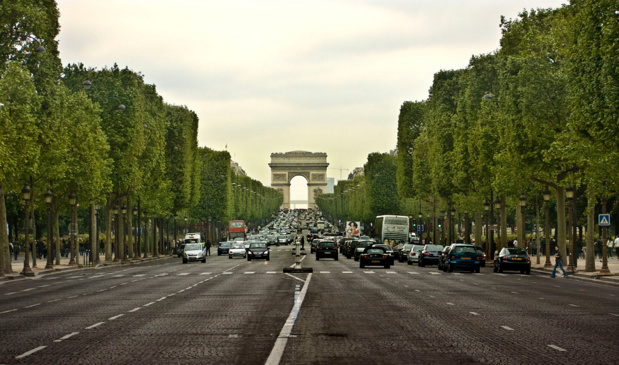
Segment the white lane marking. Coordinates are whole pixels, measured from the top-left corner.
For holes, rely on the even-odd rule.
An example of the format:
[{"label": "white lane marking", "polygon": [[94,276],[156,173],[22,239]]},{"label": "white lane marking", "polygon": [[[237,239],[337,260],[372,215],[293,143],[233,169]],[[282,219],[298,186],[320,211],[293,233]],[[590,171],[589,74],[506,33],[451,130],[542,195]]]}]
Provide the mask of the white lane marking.
[{"label": "white lane marking", "polygon": [[501,326],[501,328],[502,328],[509,331],[514,331],[514,329],[507,326]]},{"label": "white lane marking", "polygon": [[39,288],[42,288],[51,286],[51,284],[47,284],[43,285],[37,287]]},{"label": "white lane marking", "polygon": [[295,300],[294,305],[283,327],[265,364],[266,365],[278,365],[280,362],[287,344],[288,338],[293,337],[291,334],[294,324],[300,310],[306,294],[307,293],[312,274],[309,273],[302,289],[300,292],[295,292]]},{"label": "white lane marking", "polygon": [[30,308],[38,306],[42,304],[43,303],[39,303],[31,305],[24,307],[25,308]]},{"label": "white lane marking", "polygon": [[128,284],[128,282],[124,282],[119,284],[121,286],[123,286]]},{"label": "white lane marking", "polygon": [[450,305],[454,306],[456,304],[449,302],[445,303],[448,305]]},{"label": "white lane marking", "polygon": [[96,291],[98,292],[103,292],[109,290],[107,289],[102,289],[100,290]]},{"label": "white lane marking", "polygon": [[576,307],[581,307],[579,305],[573,304],[569,304],[569,306]]},{"label": "white lane marking", "polygon": [[22,290],[22,292],[26,292],[34,290],[36,288],[29,288]]},{"label": "white lane marking", "polygon": [[288,273],[284,273],[287,275],[295,279],[305,283],[306,281],[300,278]]},{"label": "white lane marking", "polygon": [[387,271],[384,273],[389,274],[397,274],[397,272],[393,271]]},{"label": "white lane marking", "polygon": [[153,304],[155,304],[155,302],[151,302],[146,304],[145,303],[144,307],[147,307]]},{"label": "white lane marking", "polygon": [[[300,260],[298,261],[301,262],[308,256],[302,256]],[[297,264],[295,263],[290,266],[291,267],[293,267]]]},{"label": "white lane marking", "polygon": [[133,275],[133,277],[143,277],[147,275],[145,274],[137,274]]},{"label": "white lane marking", "polygon": [[133,309],[128,311],[130,313],[135,312],[143,308],[140,307],[137,307]]},{"label": "white lane marking", "polygon": [[435,296],[431,295],[428,296],[431,298],[437,298]]},{"label": "white lane marking", "polygon": [[78,332],[73,332],[71,333],[66,335],[60,338],[61,339],[54,340],[54,342],[62,342],[64,340],[69,339],[69,338],[74,336],[80,333]]},{"label": "white lane marking", "polygon": [[213,273],[210,272],[204,272],[202,273],[198,274],[200,275],[209,275]]},{"label": "white lane marking", "polygon": [[115,275],[112,277],[116,278],[120,278],[126,276],[124,275],[120,274],[122,275]]},{"label": "white lane marking", "polygon": [[97,323],[85,328],[86,329],[92,329],[97,327],[105,323],[106,322],[101,322]]},{"label": "white lane marking", "polygon": [[55,299],[53,300],[47,301],[47,303],[51,303],[56,302],[61,300],[60,297],[59,299]]},{"label": "white lane marking", "polygon": [[474,312],[468,312],[471,314],[475,316],[479,316],[481,314]]},{"label": "white lane marking", "polygon": [[255,272],[244,272],[245,275],[251,275],[255,274]]},{"label": "white lane marking", "polygon": [[181,273],[177,274],[177,276],[186,276],[191,274],[189,273]]},{"label": "white lane marking", "polygon": [[518,292],[510,292],[513,294],[518,294]]},{"label": "white lane marking", "polygon": [[321,274],[329,274],[332,272],[328,271],[320,271]]},{"label": "white lane marking", "polygon": [[278,272],[272,271],[267,271],[266,274],[275,274]]},{"label": "white lane marking", "polygon": [[228,275],[233,274],[233,272],[229,272],[227,271],[222,273],[222,274]]},{"label": "white lane marking", "polygon": [[441,275],[441,273],[435,272],[430,272],[431,275]]},{"label": "white lane marking", "polygon": [[121,314],[108,318],[108,320],[114,320],[119,318],[125,315],[126,314]]},{"label": "white lane marking", "polygon": [[18,293],[16,292],[12,292],[4,294],[6,296],[8,296],[13,295]]},{"label": "white lane marking", "polygon": [[15,359],[19,359],[18,360],[26,357],[32,354],[41,350],[45,349],[48,346],[40,346],[36,348],[35,348],[15,357]]},{"label": "white lane marking", "polygon": [[181,293],[185,291],[185,289],[181,289],[183,290],[180,290],[176,293]]},{"label": "white lane marking", "polygon": [[173,294],[169,294],[168,297],[170,297],[176,295],[176,293],[171,293]]},{"label": "white lane marking", "polygon": [[16,309],[9,309],[11,310],[6,310],[2,312],[0,312],[0,314],[3,314],[13,312],[18,310]]},{"label": "white lane marking", "polygon": [[166,299],[168,297],[162,297],[156,300],[158,302]]},{"label": "white lane marking", "polygon": [[420,292],[421,291],[417,289],[413,290],[416,292]]},{"label": "white lane marking", "polygon": [[375,272],[373,271],[364,271],[365,274],[375,274]]},{"label": "white lane marking", "polygon": [[619,314],[611,313],[609,313],[610,315],[619,317]]},{"label": "white lane marking", "polygon": [[354,272],[350,271],[342,271],[342,274],[351,274]]},{"label": "white lane marking", "polygon": [[558,351],[565,352],[568,350],[562,348],[555,345],[549,344],[551,345],[547,345],[550,347]]},{"label": "white lane marking", "polygon": [[75,296],[70,296],[66,298],[69,299],[70,299],[78,297],[78,295],[73,295]]},{"label": "white lane marking", "polygon": [[408,274],[417,275],[419,275],[419,272],[408,272]]},{"label": "white lane marking", "polygon": [[78,276],[73,276],[66,278],[69,279],[80,278],[83,276],[81,275],[76,275]]}]

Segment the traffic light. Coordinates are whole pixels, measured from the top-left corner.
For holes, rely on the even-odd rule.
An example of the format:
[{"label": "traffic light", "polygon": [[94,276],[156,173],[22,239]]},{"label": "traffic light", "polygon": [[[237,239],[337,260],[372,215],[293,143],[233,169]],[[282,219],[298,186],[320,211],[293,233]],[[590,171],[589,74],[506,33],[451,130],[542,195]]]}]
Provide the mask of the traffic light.
[{"label": "traffic light", "polygon": [[417,227],[416,220],[413,220],[413,224],[414,228],[416,225]]}]

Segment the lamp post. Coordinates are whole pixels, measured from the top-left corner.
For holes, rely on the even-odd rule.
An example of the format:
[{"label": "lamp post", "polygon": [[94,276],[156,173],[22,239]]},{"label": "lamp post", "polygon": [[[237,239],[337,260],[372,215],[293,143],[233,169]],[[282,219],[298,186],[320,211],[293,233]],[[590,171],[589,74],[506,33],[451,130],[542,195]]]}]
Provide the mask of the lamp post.
[{"label": "lamp post", "polygon": [[138,208],[139,204],[139,198],[138,201],[138,206],[134,206],[132,211],[134,216],[138,219],[136,221],[137,225],[136,230],[136,234],[134,237],[134,242],[132,243],[134,248],[133,253],[134,251],[133,259],[136,259],[140,257],[140,252],[139,254],[140,246],[140,227],[139,212]]},{"label": "lamp post", "polygon": [[119,229],[119,210],[118,206],[115,206],[112,213],[113,213],[113,220],[115,221],[114,228],[114,262],[119,262],[120,260],[120,256],[121,250],[120,252]]},{"label": "lamp post", "polygon": [[451,243],[454,243],[455,239],[455,221],[454,223],[455,213],[456,212],[455,208],[452,208],[450,211],[451,222],[449,230],[450,232],[450,240],[447,245],[451,245]]},{"label": "lamp post", "polygon": [[185,230],[185,234],[189,233],[188,232],[187,221],[188,220],[187,216],[184,216],[185,228],[184,226]]},{"label": "lamp post", "polygon": [[549,211],[549,202],[551,193],[547,185],[545,189],[542,193],[545,204],[545,227],[544,225],[545,252],[546,260],[545,258],[544,268],[551,268],[552,266],[550,259],[550,243],[549,238],[550,234]]},{"label": "lamp post", "polygon": [[[497,216],[498,214],[497,221],[497,227],[499,227],[500,215],[500,210],[502,206],[502,201],[501,201],[498,196],[494,202],[494,207],[497,211]],[[497,232],[498,247],[499,249],[501,248],[500,229],[498,229]],[[498,249],[494,251],[499,251]],[[494,252],[493,255],[494,257]]]},{"label": "lamp post", "polygon": [[52,225],[51,212],[51,206],[53,194],[49,187],[44,195],[47,206],[47,262],[46,269],[53,269],[53,257],[52,252],[53,242],[52,244],[53,236],[51,230]]},{"label": "lamp post", "polygon": [[69,198],[69,202],[71,207],[70,216],[71,216],[70,239],[70,243],[71,257],[69,262],[69,266],[73,266],[77,265],[75,256],[76,246],[76,218],[75,214],[77,199],[75,192],[72,192]]},{"label": "lamp post", "polygon": [[125,232],[126,228],[125,219],[126,221],[127,208],[124,204],[121,209],[122,215],[122,221],[118,223],[122,223],[121,234],[123,245],[123,249],[122,262],[124,263],[128,263],[129,261],[128,255],[129,247],[129,243],[126,238]]},{"label": "lamp post", "polygon": [[568,238],[569,258],[569,262],[566,270],[572,273],[575,273],[574,237],[572,230],[573,220],[574,198],[574,188],[569,183],[565,190],[567,199],[569,203],[568,216]]},{"label": "lamp post", "polygon": [[485,224],[486,228],[485,237],[485,249],[486,257],[490,257],[490,247],[489,234],[490,230],[489,223],[489,219],[490,203],[486,200],[483,205],[484,205],[485,217]]},{"label": "lamp post", "polygon": [[[420,210],[418,213],[419,223],[418,221],[417,229],[420,235],[420,243],[424,244],[423,243],[423,235],[424,231],[422,230],[426,227],[423,227],[422,217],[423,217],[421,210],[421,201],[420,204]],[[420,229],[419,227],[421,226],[422,228]]]},{"label": "lamp post", "polygon": [[95,262],[95,266],[100,264],[100,254],[101,248],[99,238],[99,212],[101,208],[100,204],[96,204],[95,207],[95,244],[94,251],[96,252],[93,252],[95,259],[94,264]]},{"label": "lamp post", "polygon": [[445,227],[446,213],[445,211],[441,211],[440,213],[441,225],[441,244],[445,244],[444,239],[445,241]]},{"label": "lamp post", "polygon": [[25,276],[34,276],[34,273],[30,267],[29,254],[29,204],[31,197],[30,195],[31,191],[29,186],[26,183],[23,189],[22,188],[22,193],[24,201],[24,222],[25,244],[25,256],[23,270],[21,274]]},{"label": "lamp post", "polygon": [[521,242],[523,248],[527,248],[527,254],[529,250],[527,247],[526,242],[526,231],[525,218],[526,196],[522,193],[519,199],[520,211],[521,220],[520,218],[520,221],[519,234]]}]

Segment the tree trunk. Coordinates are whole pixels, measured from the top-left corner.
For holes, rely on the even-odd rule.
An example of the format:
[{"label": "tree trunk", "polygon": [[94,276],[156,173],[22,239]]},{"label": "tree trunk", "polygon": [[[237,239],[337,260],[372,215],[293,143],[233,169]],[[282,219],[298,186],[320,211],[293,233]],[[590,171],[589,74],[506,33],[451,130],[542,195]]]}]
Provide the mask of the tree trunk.
[{"label": "tree trunk", "polygon": [[[483,228],[483,221],[481,212],[475,212],[474,214],[475,226],[475,244],[478,246],[483,246],[482,241],[482,237],[483,231],[482,226]],[[486,242],[488,240],[487,236],[486,238]]]},{"label": "tree trunk", "polygon": [[561,253],[562,257],[567,258],[566,249],[566,229],[565,196],[565,189],[559,185],[556,189],[557,211],[557,244]]},{"label": "tree trunk", "polygon": [[53,217],[53,222],[52,222],[54,238],[55,248],[55,265],[60,265],[61,253],[61,244],[59,230],[59,213],[57,205],[57,198],[54,198],[54,202]]},{"label": "tree trunk", "polygon": [[36,227],[34,209],[35,211],[33,200],[33,196],[31,193],[30,210],[30,220],[27,224],[32,225],[32,238],[31,242],[32,264],[32,268],[36,268],[37,266],[36,258],[37,256],[37,232]]},{"label": "tree trunk", "polygon": [[0,185],[0,252],[0,276],[3,276],[2,273],[8,274],[12,273],[11,256],[9,250],[9,238],[7,233],[5,229],[3,228],[7,226],[6,206],[5,203],[5,197],[4,190],[2,185]]},{"label": "tree trunk", "polygon": [[504,195],[500,197],[502,202],[500,210],[500,247],[496,250],[501,251],[499,250],[507,246],[507,224],[506,199]]},{"label": "tree trunk", "polygon": [[589,214],[587,216],[586,244],[585,265],[585,272],[595,272],[595,240],[594,236],[595,230],[595,207],[597,202],[597,198],[593,197],[594,193],[589,188],[587,192]]},{"label": "tree trunk", "polygon": [[135,257],[134,244],[132,227],[133,223],[132,221],[133,211],[131,197],[130,193],[127,198],[127,241],[128,257],[132,259]]}]

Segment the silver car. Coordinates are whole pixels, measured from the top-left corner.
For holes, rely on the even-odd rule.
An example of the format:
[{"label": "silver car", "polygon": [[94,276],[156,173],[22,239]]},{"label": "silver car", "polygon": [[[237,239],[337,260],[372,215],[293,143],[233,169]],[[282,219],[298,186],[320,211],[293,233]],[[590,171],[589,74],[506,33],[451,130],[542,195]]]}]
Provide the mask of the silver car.
[{"label": "silver car", "polygon": [[419,259],[419,257],[424,246],[425,245],[413,245],[407,254],[407,261],[408,265],[412,265],[413,263],[417,263]]},{"label": "silver car", "polygon": [[185,264],[191,261],[200,261],[204,263],[206,262],[206,250],[202,243],[186,243],[183,252],[183,257],[182,261],[184,265]]},{"label": "silver car", "polygon": [[237,242],[232,245],[229,250],[228,255],[230,259],[237,257],[246,258],[246,249],[244,243],[240,242]]}]

